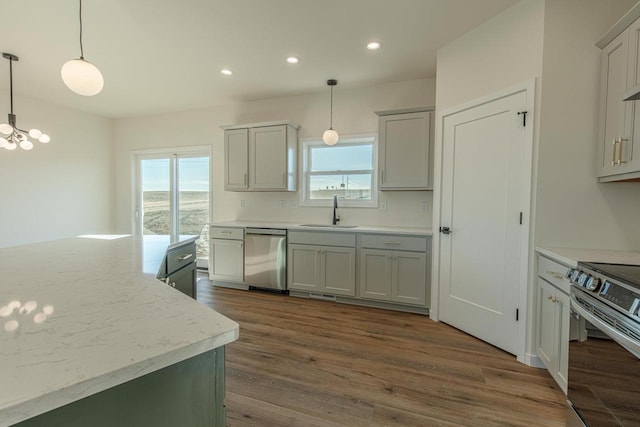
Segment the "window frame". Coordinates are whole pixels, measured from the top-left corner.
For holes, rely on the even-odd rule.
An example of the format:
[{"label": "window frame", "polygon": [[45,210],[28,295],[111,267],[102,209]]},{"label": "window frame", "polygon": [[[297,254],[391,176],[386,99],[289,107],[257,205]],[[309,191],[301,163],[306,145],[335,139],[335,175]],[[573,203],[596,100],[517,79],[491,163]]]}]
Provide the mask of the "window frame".
[{"label": "window frame", "polygon": [[[348,145],[372,145],[372,169],[356,170],[338,170],[317,172],[313,173],[309,171],[311,160],[311,147],[325,146],[325,145],[320,137],[301,139],[300,162],[300,197],[299,202],[300,206],[309,207],[331,207],[333,203],[331,199],[315,200],[310,199],[309,195],[310,177],[313,175],[338,175],[344,173],[371,173],[371,200],[359,200],[339,199],[339,207],[368,208],[378,208],[378,166],[377,162],[378,150],[378,138],[377,134],[359,134],[357,135],[342,135],[337,145],[332,147]],[[325,148],[332,149],[331,145]]]}]

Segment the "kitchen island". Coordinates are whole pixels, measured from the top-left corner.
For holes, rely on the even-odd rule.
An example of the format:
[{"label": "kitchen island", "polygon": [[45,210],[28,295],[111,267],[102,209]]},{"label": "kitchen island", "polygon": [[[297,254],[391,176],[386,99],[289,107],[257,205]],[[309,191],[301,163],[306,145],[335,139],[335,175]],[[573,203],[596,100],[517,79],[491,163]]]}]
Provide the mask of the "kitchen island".
[{"label": "kitchen island", "polygon": [[238,338],[239,325],[155,278],[167,251],[193,239],[191,237],[147,236],[92,236],[0,249],[0,361],[0,426],[74,425],[167,425],[224,425],[224,346]]}]

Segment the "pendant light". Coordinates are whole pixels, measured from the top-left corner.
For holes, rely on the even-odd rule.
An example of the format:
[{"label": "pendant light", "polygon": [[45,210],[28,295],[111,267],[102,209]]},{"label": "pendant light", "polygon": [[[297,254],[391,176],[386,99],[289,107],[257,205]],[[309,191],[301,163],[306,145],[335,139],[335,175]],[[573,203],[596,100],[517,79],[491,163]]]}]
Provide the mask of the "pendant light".
[{"label": "pendant light", "polygon": [[327,80],[327,84],[331,89],[331,96],[330,123],[330,127],[324,132],[322,137],[323,141],[326,145],[332,146],[336,144],[339,139],[339,133],[332,128],[332,116],[333,94],[333,87],[337,85],[337,80],[333,79],[329,79],[331,80]]},{"label": "pendant light", "polygon": [[16,149],[19,145],[24,150],[31,150],[34,144],[27,138],[30,137],[43,143],[49,143],[50,137],[37,129],[32,129],[28,131],[16,127],[16,116],[13,110],[13,90],[12,67],[12,63],[19,60],[18,56],[8,53],[3,53],[2,56],[9,61],[10,79],[10,112],[8,115],[8,123],[4,123],[0,124],[0,147],[4,148],[11,151]]},{"label": "pendant light", "polygon": [[103,89],[104,81],[102,74],[96,66],[84,59],[83,44],[82,37],[83,33],[82,16],[82,0],[79,0],[80,43],[80,58],[67,61],[63,66],[61,70],[61,76],[66,86],[74,92],[84,96],[92,96],[97,94]]}]

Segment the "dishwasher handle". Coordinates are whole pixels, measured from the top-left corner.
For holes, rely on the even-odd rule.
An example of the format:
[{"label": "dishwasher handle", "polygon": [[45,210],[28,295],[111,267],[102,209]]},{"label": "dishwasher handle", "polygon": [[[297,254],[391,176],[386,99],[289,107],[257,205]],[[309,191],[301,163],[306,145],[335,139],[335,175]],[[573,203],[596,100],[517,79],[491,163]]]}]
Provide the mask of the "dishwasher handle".
[{"label": "dishwasher handle", "polygon": [[279,235],[286,236],[288,230],[282,229],[260,228],[246,228],[245,231],[245,235],[252,235],[250,234],[259,235]]}]

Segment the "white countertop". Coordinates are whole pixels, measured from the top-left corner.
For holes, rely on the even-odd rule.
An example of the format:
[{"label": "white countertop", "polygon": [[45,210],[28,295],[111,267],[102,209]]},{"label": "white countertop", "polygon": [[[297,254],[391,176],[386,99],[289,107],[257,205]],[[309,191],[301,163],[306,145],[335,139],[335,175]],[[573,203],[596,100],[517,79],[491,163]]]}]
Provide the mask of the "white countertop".
[{"label": "white countertop", "polygon": [[184,239],[171,240],[168,236],[147,236],[143,239],[129,236],[113,240],[74,238],[4,249],[0,249],[0,425],[7,426],[80,399],[234,341],[238,336],[238,324],[192,299],[155,278],[166,248]]},{"label": "white countertop", "polygon": [[274,228],[301,231],[349,232],[350,233],[373,233],[396,234],[428,236],[432,235],[432,228],[426,227],[403,227],[381,226],[364,225],[351,228],[344,227],[320,226],[317,227],[303,226],[304,223],[278,222],[252,221],[234,220],[236,221],[224,221],[212,223],[209,226],[230,227],[238,227],[243,228],[247,227],[264,228]]},{"label": "white countertop", "polygon": [[548,247],[536,247],[536,251],[541,254],[557,261],[570,267],[577,267],[577,262],[596,262],[617,264],[640,265],[640,252],[630,251],[599,250],[591,249],[566,248]]}]

